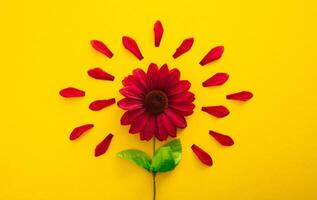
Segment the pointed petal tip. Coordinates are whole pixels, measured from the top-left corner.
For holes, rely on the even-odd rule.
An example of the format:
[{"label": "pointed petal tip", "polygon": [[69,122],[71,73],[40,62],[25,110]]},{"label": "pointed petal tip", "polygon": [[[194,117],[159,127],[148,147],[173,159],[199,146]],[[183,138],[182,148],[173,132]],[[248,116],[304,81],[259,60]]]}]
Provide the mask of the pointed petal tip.
[{"label": "pointed petal tip", "polygon": [[98,68],[94,68],[87,71],[89,72],[87,72],[90,77],[101,80],[105,80],[114,81],[114,76],[106,72],[100,68],[96,67]]},{"label": "pointed petal tip", "polygon": [[249,99],[253,98],[253,93],[252,93],[248,91],[243,91],[239,92],[227,95],[226,98],[230,100],[246,101],[251,100]]},{"label": "pointed petal tip", "polygon": [[215,116],[213,117],[222,118],[230,114],[230,111],[224,106],[209,106],[207,107],[202,107],[201,110],[209,114]]},{"label": "pointed petal tip", "polygon": [[60,90],[59,94],[63,97],[68,98],[83,97],[85,96],[85,91],[72,87],[68,87],[66,88],[65,88],[61,90]]},{"label": "pointed petal tip", "polygon": [[101,53],[105,55],[109,58],[112,58],[113,57],[113,53],[111,51],[102,41],[96,40],[91,40],[90,42],[93,48]]},{"label": "pointed petal tip", "polygon": [[82,125],[78,127],[74,128],[69,137],[70,140],[74,140],[78,138],[84,133],[90,129],[94,127],[94,124],[84,124],[86,125]]},{"label": "pointed petal tip", "polygon": [[226,146],[230,146],[234,145],[234,141],[233,140],[230,136],[218,133],[214,131],[210,130],[209,133],[212,137],[218,141],[221,145]]},{"label": "pointed petal tip", "polygon": [[114,98],[110,98],[112,99],[100,100],[93,101],[91,104],[90,102],[89,109],[93,111],[97,111],[102,110],[102,109],[111,105],[115,103],[116,102]]},{"label": "pointed petal tip", "polygon": [[209,63],[219,59],[222,55],[224,51],[224,46],[217,46],[213,48],[212,48],[205,56],[200,62],[199,64],[202,66],[203,66]]},{"label": "pointed petal tip", "polygon": [[96,146],[95,151],[95,157],[97,157],[103,155],[108,149],[113,137],[113,133],[112,135],[111,133],[107,135],[103,141],[102,141]]},{"label": "pointed petal tip", "polygon": [[198,146],[194,144],[191,147],[192,150],[200,161],[204,164],[208,166],[212,166],[213,165],[213,161],[210,155]]}]

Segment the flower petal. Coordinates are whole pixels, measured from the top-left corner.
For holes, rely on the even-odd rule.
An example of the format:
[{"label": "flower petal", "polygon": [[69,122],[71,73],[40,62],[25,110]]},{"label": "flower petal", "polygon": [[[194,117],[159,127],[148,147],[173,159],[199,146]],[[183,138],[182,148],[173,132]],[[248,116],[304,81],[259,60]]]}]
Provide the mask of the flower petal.
[{"label": "flower petal", "polygon": [[178,83],[178,82],[180,78],[180,71],[176,68],[172,68],[174,69],[170,70],[169,75],[167,78],[166,82],[168,83],[168,86],[173,86]]},{"label": "flower petal", "polygon": [[110,74],[106,72],[100,68],[95,68],[88,70],[88,75],[92,77],[93,78],[101,80],[109,80],[113,81],[114,80],[114,76],[113,76]]},{"label": "flower petal", "polygon": [[179,128],[185,128],[187,125],[185,118],[181,115],[176,112],[170,108],[167,108],[165,111],[165,113],[174,125],[175,126]]},{"label": "flower petal", "polygon": [[70,135],[69,139],[72,140],[74,140],[78,138],[84,133],[90,129],[94,127],[94,125],[92,124],[87,124],[74,128]]},{"label": "flower petal", "polygon": [[94,111],[97,111],[102,110],[102,109],[115,103],[115,99],[113,98],[105,100],[97,100],[93,102],[89,105],[89,108]]},{"label": "flower petal", "polygon": [[71,87],[66,88],[62,89],[59,93],[60,95],[66,98],[78,97],[82,97],[85,96],[85,92],[79,89]]},{"label": "flower petal", "polygon": [[156,118],[156,124],[157,130],[157,134],[155,135],[157,139],[161,141],[166,140],[168,136],[168,132],[166,128],[165,127],[164,121],[162,119],[163,115],[158,115]]},{"label": "flower petal", "polygon": [[138,109],[136,110],[130,110],[125,112],[121,118],[120,123],[121,121],[121,125],[127,125],[132,123],[136,121],[137,118],[145,112],[144,109]]},{"label": "flower petal", "polygon": [[224,51],[224,47],[222,46],[218,46],[216,47],[215,47],[209,51],[205,57],[200,61],[200,65],[202,65],[202,66],[207,64],[215,60],[219,59],[222,55]]},{"label": "flower petal", "polygon": [[133,75],[135,79],[135,82],[134,82],[139,88],[145,92],[148,92],[149,88],[149,86],[147,84],[146,77],[146,73],[141,69],[138,68],[133,71]]},{"label": "flower petal", "polygon": [[176,104],[189,102],[193,102],[195,99],[195,97],[193,93],[189,92],[185,92],[185,93],[179,95],[175,95],[170,97],[168,103],[173,105]]},{"label": "flower petal", "polygon": [[224,146],[232,146],[234,143],[233,139],[229,136],[215,132],[216,131],[211,131],[210,129],[209,133],[211,136],[215,138],[218,142]]},{"label": "flower petal", "polygon": [[129,131],[129,133],[133,133],[132,134],[140,132],[143,130],[148,120],[149,116],[147,113],[143,113],[145,114],[139,116],[131,125]]},{"label": "flower petal", "polygon": [[168,81],[166,81],[169,75],[169,70],[167,64],[164,64],[159,70],[158,85],[158,89],[163,90],[165,89],[167,82]]},{"label": "flower petal", "polygon": [[251,92],[247,91],[243,91],[236,93],[227,95],[226,97],[227,99],[236,100],[243,101],[247,101],[253,97],[253,94]]},{"label": "flower petal", "polygon": [[193,108],[194,110],[195,106],[193,103],[190,103],[186,104],[177,104],[169,105],[169,107],[175,109],[176,111],[182,115],[187,116],[192,114],[193,112]]},{"label": "flower petal", "polygon": [[189,81],[185,80],[183,80],[179,81],[176,85],[171,86],[168,91],[168,96],[170,96],[178,94],[186,91],[189,90],[190,86],[191,88],[191,83]]},{"label": "flower petal", "polygon": [[161,116],[160,118],[161,122],[168,134],[169,135],[172,137],[176,137],[176,128],[172,122],[165,113],[163,113],[159,116]]},{"label": "flower petal", "polygon": [[147,75],[147,79],[148,85],[151,90],[156,89],[157,89],[158,81],[158,68],[156,64],[152,63],[151,63],[148,68]]},{"label": "flower petal", "polygon": [[136,42],[136,41],[131,38],[127,36],[123,36],[122,38],[122,42],[125,48],[128,50],[133,54],[140,60],[142,60],[144,58]]},{"label": "flower petal", "polygon": [[190,50],[194,42],[194,38],[188,38],[184,40],[183,40],[182,44],[178,47],[175,53],[173,54],[173,58],[175,59],[185,53]]},{"label": "flower petal", "polygon": [[96,146],[95,151],[95,157],[97,157],[105,153],[107,150],[112,140],[113,136],[114,135],[110,133],[110,134],[107,135],[103,141]]},{"label": "flower petal", "polygon": [[127,86],[127,87],[120,89],[119,92],[124,96],[128,98],[136,99],[137,100],[142,100],[142,95],[141,93],[137,93],[137,89],[136,91],[134,86]]},{"label": "flower petal", "polygon": [[147,121],[143,129],[140,134],[140,139],[143,140],[149,141],[157,131],[156,122],[155,117],[153,115],[149,115],[147,118]]},{"label": "flower petal", "polygon": [[162,37],[164,29],[163,31],[163,27],[160,21],[159,20],[154,24],[154,28],[155,42],[155,47],[159,47]]},{"label": "flower petal", "polygon": [[226,107],[222,106],[211,106],[207,107],[202,107],[202,111],[206,112],[218,118],[222,118],[228,115],[230,112]]},{"label": "flower petal", "polygon": [[94,49],[102,53],[108,57],[110,58],[114,55],[113,54],[110,50],[103,42],[96,40],[91,40],[91,44]]},{"label": "flower petal", "polygon": [[225,73],[217,73],[211,77],[207,80],[202,83],[203,87],[216,86],[224,84],[228,79],[229,77],[229,75]]},{"label": "flower petal", "polygon": [[138,100],[127,98],[123,98],[125,99],[121,99],[117,104],[119,107],[125,110],[134,110],[139,109],[144,107],[142,106],[144,106],[142,102]]},{"label": "flower petal", "polygon": [[194,152],[201,162],[208,166],[212,166],[213,162],[211,156],[206,152],[196,145],[194,143],[191,147],[192,151]]}]

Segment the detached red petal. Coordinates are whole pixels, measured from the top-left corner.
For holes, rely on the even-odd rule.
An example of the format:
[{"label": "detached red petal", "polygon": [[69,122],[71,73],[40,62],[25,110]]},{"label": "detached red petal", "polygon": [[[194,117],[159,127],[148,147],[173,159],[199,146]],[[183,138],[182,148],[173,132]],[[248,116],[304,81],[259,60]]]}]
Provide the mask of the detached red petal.
[{"label": "detached red petal", "polygon": [[218,118],[222,118],[228,115],[230,112],[226,107],[222,106],[211,106],[207,107],[202,107],[202,111],[206,112]]},{"label": "detached red petal", "polygon": [[113,76],[110,74],[104,71],[100,68],[95,68],[88,70],[88,75],[92,77],[93,78],[101,80],[108,80],[112,81],[114,80],[114,76]]},{"label": "detached red petal", "polygon": [[214,86],[222,85],[223,84],[228,80],[229,76],[228,74],[224,73],[216,73],[216,74],[208,79],[209,80],[204,81],[202,85],[205,87]]},{"label": "detached red petal", "polygon": [[74,128],[70,135],[69,139],[72,140],[74,140],[78,138],[84,133],[90,129],[94,127],[94,125],[92,124],[87,124]]},{"label": "detached red petal", "polygon": [[209,51],[205,57],[200,61],[200,65],[202,65],[202,66],[207,64],[215,60],[219,59],[222,55],[224,51],[224,47],[222,46],[218,46],[216,47],[215,47]]},{"label": "detached red petal", "polygon": [[229,136],[215,132],[216,131],[211,131],[210,129],[209,133],[211,136],[215,138],[218,142],[224,146],[232,146],[234,143],[233,139]]},{"label": "detached red petal", "polygon": [[108,134],[104,140],[96,146],[95,151],[95,157],[97,157],[105,153],[107,150],[112,140],[113,136],[113,134],[109,133],[111,134]]},{"label": "detached red petal", "polygon": [[113,98],[105,100],[97,100],[93,102],[89,105],[89,108],[94,111],[98,111],[102,109],[115,103],[115,99]]},{"label": "detached red petal", "polygon": [[144,58],[142,54],[139,49],[138,45],[137,45],[136,41],[131,38],[127,36],[123,36],[122,39],[123,46],[133,54],[140,60],[142,60]]},{"label": "detached red petal", "polygon": [[74,87],[70,87],[62,89],[59,93],[60,95],[66,98],[78,97],[82,97],[85,96],[85,92],[79,89],[73,88]]},{"label": "detached red petal", "polygon": [[253,94],[251,92],[247,91],[243,91],[236,93],[227,95],[226,97],[227,99],[236,100],[243,101],[247,101],[253,97]]},{"label": "detached red petal", "polygon": [[192,151],[194,152],[201,162],[208,166],[212,166],[213,162],[211,156],[199,147],[197,145],[193,144],[191,147]]},{"label": "detached red petal", "polygon": [[186,39],[182,42],[182,43],[177,49],[175,53],[173,54],[173,58],[175,59],[185,53],[190,50],[193,44],[194,40],[194,38],[188,38]]},{"label": "detached red petal", "polygon": [[110,58],[114,55],[113,54],[110,50],[103,42],[96,40],[92,40],[91,43],[92,47],[96,50],[104,54],[105,55]]},{"label": "detached red petal", "polygon": [[155,43],[155,47],[159,47],[162,37],[164,29],[163,31],[163,27],[160,21],[156,21],[156,23],[154,25],[154,29]]}]

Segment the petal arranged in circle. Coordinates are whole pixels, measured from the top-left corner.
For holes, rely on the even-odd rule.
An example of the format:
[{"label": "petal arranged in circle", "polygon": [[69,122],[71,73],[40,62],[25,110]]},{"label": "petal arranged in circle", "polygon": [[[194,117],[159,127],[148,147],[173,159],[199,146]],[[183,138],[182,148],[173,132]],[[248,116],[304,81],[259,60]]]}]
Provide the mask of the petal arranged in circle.
[{"label": "petal arranged in circle", "polygon": [[211,77],[207,80],[202,83],[203,87],[217,86],[220,85],[224,84],[228,79],[229,77],[229,75],[225,73],[217,73]]},{"label": "petal arranged in circle", "polygon": [[96,40],[91,40],[91,44],[94,49],[100,52],[110,58],[114,55],[113,54],[110,50],[103,42]]},{"label": "petal arranged in circle", "polygon": [[167,128],[166,128],[163,120],[161,119],[165,116],[161,115],[158,115],[156,118],[157,134],[155,135],[157,139],[161,141],[166,140],[168,136],[168,132]]},{"label": "petal arranged in circle", "polygon": [[142,91],[141,91],[136,87],[132,85],[131,86],[127,86],[119,90],[120,93],[124,96],[128,98],[139,100],[143,100]]},{"label": "petal arranged in circle", "polygon": [[205,55],[205,57],[200,61],[200,65],[204,66],[205,65],[209,63],[219,59],[222,55],[224,51],[224,47],[222,46],[218,46],[213,48]]},{"label": "petal arranged in circle", "polygon": [[85,96],[85,91],[83,91],[79,89],[71,87],[66,88],[62,89],[59,93],[60,95],[66,98],[81,97]]},{"label": "petal arranged in circle", "polygon": [[125,110],[134,110],[139,109],[144,107],[143,103],[141,101],[133,99],[127,98],[123,98],[125,99],[122,99],[117,103],[119,107]]},{"label": "petal arranged in circle", "polygon": [[218,118],[222,118],[228,115],[230,112],[226,107],[222,106],[211,106],[207,107],[202,107],[202,111],[206,112]]},{"label": "petal arranged in circle", "polygon": [[162,24],[158,19],[154,25],[154,31],[155,43],[155,47],[159,47],[160,46],[161,38],[162,40],[163,30],[164,32]]},{"label": "petal arranged in circle", "polygon": [[97,157],[105,153],[106,153],[107,150],[112,140],[113,136],[114,135],[110,133],[110,134],[107,135],[103,141],[100,141],[102,142],[98,144],[95,149],[95,157]]},{"label": "petal arranged in circle", "polygon": [[184,40],[183,41],[179,47],[178,47],[173,55],[174,60],[175,59],[185,53],[190,50],[194,42],[194,38],[188,38]]},{"label": "petal arranged in circle", "polygon": [[209,133],[211,136],[215,138],[218,142],[224,146],[232,146],[234,143],[233,139],[229,136],[215,132],[215,131],[210,130]]},{"label": "petal arranged in circle", "polygon": [[149,115],[147,118],[147,121],[143,129],[140,134],[140,139],[143,140],[150,141],[148,140],[152,139],[153,135],[156,135],[157,130],[155,117],[153,115]]},{"label": "petal arranged in circle", "polygon": [[149,116],[147,113],[143,113],[145,114],[140,116],[131,124],[129,131],[129,133],[133,133],[132,134],[140,132],[143,130],[148,120]]},{"label": "petal arranged in circle", "polygon": [[253,94],[251,92],[247,91],[243,91],[239,92],[227,95],[226,98],[232,100],[247,101],[253,97]]},{"label": "petal arranged in circle", "polygon": [[78,138],[84,133],[90,129],[94,127],[94,125],[92,124],[84,124],[86,125],[82,125],[78,127],[74,128],[70,135],[69,139],[72,140],[74,140]]},{"label": "petal arranged in circle", "polygon": [[192,150],[200,161],[204,164],[208,166],[212,166],[213,162],[211,156],[206,152],[198,146],[194,144],[191,147]]},{"label": "petal arranged in circle", "polygon": [[121,118],[120,123],[121,121],[121,125],[126,125],[131,124],[136,121],[138,117],[144,114],[145,110],[143,109],[138,109],[134,110],[130,110],[125,112]]},{"label": "petal arranged in circle", "polygon": [[122,39],[123,46],[133,54],[140,60],[142,60],[144,58],[135,40],[127,36],[123,36]]},{"label": "petal arranged in circle", "polygon": [[151,63],[148,68],[147,75],[147,80],[149,88],[153,90],[153,89],[157,89],[158,81],[158,68],[156,64],[152,63]]},{"label": "petal arranged in circle", "polygon": [[90,102],[89,108],[90,110],[97,111],[102,110],[102,109],[115,103],[115,99],[113,98],[109,99],[103,100],[97,100],[91,103]]},{"label": "petal arranged in circle", "polygon": [[175,126],[179,128],[185,128],[187,125],[186,121],[184,117],[184,116],[181,115],[176,112],[170,108],[167,108],[165,111],[165,113],[174,125]]},{"label": "petal arranged in circle", "polygon": [[95,68],[88,70],[88,75],[92,77],[93,78],[101,80],[108,80],[112,81],[114,80],[114,76],[113,76],[110,74],[106,72],[100,68]]},{"label": "petal arranged in circle", "polygon": [[189,90],[190,86],[191,88],[191,83],[189,81],[185,80],[183,80],[179,81],[176,85],[170,87],[168,91],[168,95],[170,96],[185,92],[185,91]]}]

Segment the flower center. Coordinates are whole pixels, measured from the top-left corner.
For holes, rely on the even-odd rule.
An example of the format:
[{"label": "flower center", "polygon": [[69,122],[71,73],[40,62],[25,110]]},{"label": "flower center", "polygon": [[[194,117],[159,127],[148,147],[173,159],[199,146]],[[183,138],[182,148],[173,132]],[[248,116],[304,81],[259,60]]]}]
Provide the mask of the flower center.
[{"label": "flower center", "polygon": [[168,99],[165,93],[159,90],[153,90],[146,94],[146,95],[144,99],[144,104],[146,109],[153,114],[157,115],[158,114],[162,112],[167,108],[168,104]]}]

